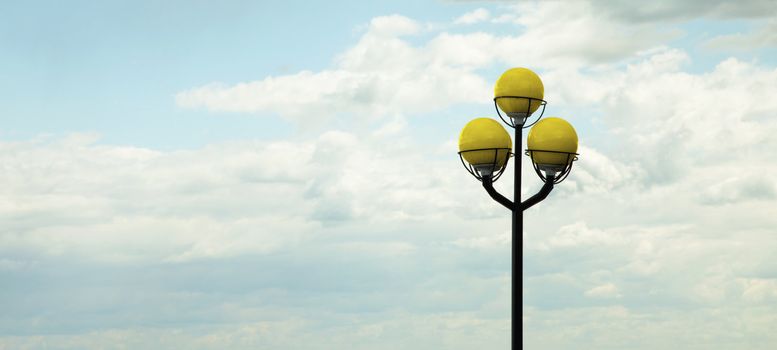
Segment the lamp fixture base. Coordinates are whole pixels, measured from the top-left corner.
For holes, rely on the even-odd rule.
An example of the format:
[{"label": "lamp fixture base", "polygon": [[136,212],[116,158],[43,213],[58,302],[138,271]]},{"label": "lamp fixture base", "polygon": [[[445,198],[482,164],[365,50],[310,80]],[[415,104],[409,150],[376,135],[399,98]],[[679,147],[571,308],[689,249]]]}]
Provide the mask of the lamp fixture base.
[{"label": "lamp fixture base", "polygon": [[517,126],[523,127],[523,126],[530,115],[528,113],[524,112],[512,112],[510,113],[506,113],[511,120],[512,124],[511,125],[515,127],[519,127]]},{"label": "lamp fixture base", "polygon": [[493,174],[494,170],[494,164],[475,164],[473,165],[472,165],[476,172],[482,177],[486,176],[490,176]]},{"label": "lamp fixture base", "polygon": [[[509,158],[514,155],[509,148],[486,148],[482,149],[476,149],[458,152],[462,164],[468,172],[481,182],[484,176],[491,176],[492,181],[496,181],[503,173],[509,162]],[[479,151],[493,151],[494,156],[492,162],[485,163],[471,164],[464,160],[464,154],[468,152],[477,152]],[[505,156],[500,156],[501,152]]]},{"label": "lamp fixture base", "polygon": [[[535,124],[543,116],[547,102],[544,100],[530,97],[518,96],[498,96],[494,98],[495,108],[501,120],[506,124],[514,128],[519,127],[524,128],[528,128]],[[528,100],[526,112],[506,112],[507,119],[501,114],[497,101],[499,99],[517,99]],[[533,114],[531,108],[533,103],[539,103],[539,107],[542,107],[540,113],[536,120],[526,126],[527,119]]]},{"label": "lamp fixture base", "polygon": [[[574,161],[578,160],[578,153],[563,152],[544,150],[531,150],[527,149],[524,154],[531,158],[534,169],[543,182],[551,181],[555,184],[562,182],[570,173]],[[536,164],[534,152],[547,153],[554,153],[566,155],[566,164]]]}]

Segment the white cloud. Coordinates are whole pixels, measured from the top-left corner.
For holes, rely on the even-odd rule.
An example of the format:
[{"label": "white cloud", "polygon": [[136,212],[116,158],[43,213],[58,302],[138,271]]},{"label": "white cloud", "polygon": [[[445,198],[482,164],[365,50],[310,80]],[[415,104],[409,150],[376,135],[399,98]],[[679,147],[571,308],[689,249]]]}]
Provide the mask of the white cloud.
[{"label": "white cloud", "polygon": [[472,11],[464,14],[454,20],[454,24],[473,24],[485,21],[490,18],[490,13],[487,9],[481,8]]},{"label": "white cloud", "polygon": [[713,38],[704,43],[706,47],[718,49],[752,50],[765,47],[772,47],[777,46],[777,23],[777,17],[770,20],[765,21],[755,30],[750,32],[721,35]]},{"label": "white cloud", "polygon": [[[776,14],[773,4],[770,0],[745,0],[734,2],[723,0],[689,0],[685,1],[657,0],[635,6],[632,1],[622,0],[597,1],[593,0],[582,1],[550,0],[539,1],[532,0],[507,1],[501,10],[541,3],[553,3],[561,5],[575,5],[572,3],[586,3],[595,8],[596,12],[617,18],[619,20],[633,23],[650,22],[662,22],[675,23],[679,21],[701,18],[728,19],[754,19],[772,16]],[[511,14],[503,14],[502,17],[507,17]]]},{"label": "white cloud", "polygon": [[187,108],[206,108],[213,111],[242,112],[274,112],[300,121],[326,117],[340,113],[352,113],[372,119],[390,114],[437,110],[455,103],[468,102],[479,102],[486,98],[487,85],[483,79],[467,70],[451,66],[437,65],[420,67],[427,62],[416,62],[417,49],[396,38],[388,39],[368,34],[363,37],[359,45],[344,54],[339,60],[342,69],[327,70],[316,73],[306,72],[276,78],[269,77],[259,81],[229,86],[211,84],[179,93],[176,97],[177,105]]},{"label": "white cloud", "polygon": [[536,62],[529,55],[531,65],[559,67],[612,62],[625,58],[639,51],[656,46],[661,41],[678,35],[671,31],[658,30],[652,24],[628,23],[599,10],[594,4],[580,1],[568,2],[560,1],[556,2],[542,2],[522,4],[516,7],[516,12],[520,14],[514,22],[525,28],[525,32],[517,38],[519,42],[514,48],[513,62],[526,61],[527,47],[537,54]]},{"label": "white cloud", "polygon": [[[717,339],[733,348],[747,339],[759,338],[769,320],[761,311],[773,308],[772,279],[777,268],[768,257],[777,248],[768,237],[774,234],[775,182],[769,175],[777,170],[768,160],[775,156],[772,137],[777,129],[777,107],[768,96],[776,93],[777,70],[752,62],[726,59],[708,72],[694,74],[683,71],[693,59],[680,49],[660,48],[640,53],[624,66],[616,65],[595,70],[551,69],[542,74],[546,86],[554,86],[557,92],[548,98],[560,110],[583,110],[595,120],[570,119],[574,125],[582,122],[580,159],[571,176],[527,216],[526,255],[527,303],[534,308],[527,314],[533,325],[527,343],[561,349],[584,342],[586,349],[635,343],[629,332],[612,329],[613,324],[629,324],[629,329],[642,329],[636,338],[671,337],[685,348],[694,348],[702,338]],[[710,329],[737,327],[722,318],[722,314],[739,316],[740,323],[755,331],[740,331],[741,336],[725,337]],[[699,325],[699,337],[671,333],[674,319]],[[643,342],[634,348],[664,347],[661,342]],[[569,325],[554,327],[554,336],[542,322],[565,323]],[[581,329],[575,325],[591,321],[598,325]],[[623,312],[616,317],[607,313],[616,307]],[[654,317],[663,323],[650,325],[645,319]],[[584,312],[595,312],[598,316],[588,319]],[[580,331],[593,337],[580,339]],[[755,347],[767,347],[765,340]]]},{"label": "white cloud", "polygon": [[743,288],[742,295],[745,300],[752,302],[760,303],[777,300],[777,280],[772,278],[744,278],[739,280]]},{"label": "white cloud", "polygon": [[[199,150],[164,152],[128,147],[96,145],[92,138],[73,143],[72,139],[0,144],[0,157],[8,170],[0,174],[0,180],[7,185],[0,208],[6,218],[6,230],[0,233],[0,242],[9,249],[32,249],[52,256],[77,256],[112,262],[157,261],[179,262],[206,258],[220,258],[250,254],[266,254],[290,248],[313,237],[320,228],[354,221],[375,223],[432,220],[462,214],[472,217],[490,215],[496,208],[472,211],[467,206],[465,197],[481,194],[478,186],[470,186],[464,191],[450,193],[447,188],[473,183],[457,162],[428,159],[414,151],[400,118],[387,123],[374,134],[362,136],[343,131],[328,131],[313,139],[301,141],[241,142],[213,145]],[[13,260],[7,260],[6,267],[21,266]]]},{"label": "white cloud", "polygon": [[[595,6],[598,12],[606,13],[625,21],[638,22],[668,22],[682,20],[688,20],[696,18],[720,18],[724,19],[769,17],[776,14],[772,2],[768,0],[743,0],[735,3],[723,0],[692,0],[682,1],[662,0],[654,1],[636,6],[632,2],[625,0],[616,0],[612,1],[588,1],[591,5]],[[566,3],[566,1],[557,1],[561,3]]]},{"label": "white cloud", "polygon": [[[744,312],[732,307],[704,310],[674,310],[670,309],[645,311],[638,309],[628,309],[621,306],[614,305],[575,308],[546,311],[528,310],[532,323],[526,326],[525,341],[525,348],[562,349],[573,347],[579,349],[594,349],[606,347],[637,349],[673,348],[681,344],[684,349],[735,348],[751,343],[753,349],[768,349],[777,338],[768,330],[777,319],[774,314],[764,309],[753,308],[745,310],[749,316],[746,321],[738,317]],[[554,325],[545,328],[541,325]]]},{"label": "white cloud", "polygon": [[415,34],[421,31],[422,27],[418,22],[404,16],[399,15],[395,15],[376,17],[371,20],[368,31],[373,35],[377,35],[390,37]]},{"label": "white cloud", "polygon": [[[686,13],[733,14],[763,6],[763,2],[755,1],[747,6],[731,8],[728,3],[717,3],[711,6],[697,2],[682,6],[666,3],[656,3],[636,10],[622,3],[603,7],[601,3],[580,1],[571,2],[552,1],[548,2],[528,2],[505,8],[508,12],[496,18],[496,22],[513,22],[521,27],[521,34],[501,36],[480,32],[457,34],[440,32],[425,45],[416,46],[400,37],[422,33],[424,25],[412,19],[399,15],[377,17],[372,20],[358,43],[340,56],[334,67],[317,72],[306,71],[231,85],[212,83],[178,92],[175,103],[184,108],[203,108],[214,111],[260,113],[264,112],[277,113],[297,121],[308,120],[313,112],[320,118],[327,115],[349,113],[378,117],[398,113],[417,113],[441,109],[461,103],[479,103],[488,99],[488,83],[475,73],[476,69],[487,68],[497,64],[528,66],[538,69],[575,69],[588,65],[602,65],[623,60],[642,52],[660,47],[662,41],[682,35],[678,30],[661,29],[649,21],[635,21],[630,15],[651,19],[682,18]],[[475,23],[490,17],[488,10],[479,8],[456,19],[460,23]],[[762,44],[769,41],[767,28],[747,39]],[[724,37],[713,39],[712,46],[731,41]],[[655,64],[677,64],[673,57],[665,57],[670,61]]]},{"label": "white cloud", "polygon": [[[502,347],[509,347],[510,337],[505,333],[509,328],[509,322],[479,317],[467,313],[457,312],[422,316],[399,313],[388,319],[372,319],[365,317],[348,320],[339,319],[332,315],[330,322],[342,322],[353,323],[352,327],[335,327],[324,324],[312,323],[302,319],[270,320],[246,322],[238,326],[232,325],[207,328],[203,327],[161,327],[153,329],[136,328],[120,329],[91,332],[83,335],[59,334],[44,337],[34,336],[21,336],[8,339],[0,338],[1,343],[15,349],[35,348],[68,349],[103,349],[107,343],[120,348],[157,348],[170,349],[182,346],[191,349],[210,349],[224,347],[235,349],[269,348],[283,350],[306,348],[313,344],[318,348],[364,348],[386,350],[408,347],[451,349],[471,349],[487,343]],[[435,337],[428,336],[435,333]]]},{"label": "white cloud", "polygon": [[[505,227],[501,208],[495,207],[452,154],[444,161],[415,152],[400,119],[385,123],[380,133],[359,135],[344,131],[327,131],[310,139],[270,142],[238,141],[178,152],[96,144],[92,137],[0,143],[2,198],[0,209],[5,223],[0,232],[0,267],[10,287],[4,290],[5,300],[17,300],[19,305],[5,307],[0,325],[14,336],[0,335],[0,347],[100,348],[106,341],[128,347],[191,345],[193,349],[217,346],[295,348],[326,338],[333,347],[381,342],[388,348],[401,347],[405,339],[435,347],[468,348],[476,342],[506,345],[508,291],[502,270],[485,276],[472,272],[509,259],[504,245],[489,247],[487,254],[472,254],[470,249],[453,243]],[[134,329],[138,324],[168,324],[164,328]],[[427,333],[437,327],[447,329],[432,340]],[[43,336],[66,325],[67,331]],[[47,317],[41,321],[38,310],[46,310]],[[73,309],[83,315],[73,322]]]},{"label": "white cloud", "polygon": [[741,177],[731,177],[724,180],[705,189],[700,195],[700,199],[702,203],[716,205],[731,204],[746,200],[768,200],[777,198],[777,192],[774,184],[771,179],[765,178],[760,174],[754,174],[745,178]]},{"label": "white cloud", "polygon": [[608,283],[606,284],[600,285],[590,289],[584,293],[586,296],[596,298],[616,298],[621,296],[618,292],[618,288],[612,283]]},{"label": "white cloud", "polygon": [[594,148],[584,146],[580,146],[578,153],[584,155],[584,161],[580,161],[573,165],[575,176],[568,179],[564,186],[572,189],[589,193],[605,193],[630,184],[637,181],[643,181],[644,171],[639,164],[635,164],[639,161],[633,160],[630,165],[619,161],[615,161]]},{"label": "white cloud", "polygon": [[604,231],[588,229],[584,223],[580,222],[570,225],[560,228],[557,234],[548,238],[549,247],[574,247],[583,245],[604,246],[610,245],[616,243],[618,239],[618,235],[613,235]]},{"label": "white cloud", "polygon": [[[694,178],[702,184],[715,185],[726,179],[757,174],[772,166],[759,160],[772,154],[770,136],[777,128],[777,105],[769,96],[777,92],[771,83],[777,79],[777,70],[733,59],[722,61],[712,71],[701,74],[688,74],[681,69],[689,60],[688,55],[676,48],[652,51],[624,68],[585,73],[563,69],[558,71],[550,70],[543,77],[547,86],[556,86],[557,93],[548,97],[558,108],[571,110],[589,108],[593,109],[600,127],[597,135],[608,140],[600,145],[608,144],[612,150],[605,153],[610,160],[603,160],[600,154],[593,153],[589,164],[580,161],[581,176],[571,181],[593,181],[587,167],[599,167],[597,176],[615,182],[670,183],[682,178]],[[750,182],[760,184],[762,195],[768,196],[769,180],[762,179]],[[585,144],[589,138],[583,135],[580,142]],[[572,123],[577,122],[573,114]]]},{"label": "white cloud", "polygon": [[[304,71],[294,74],[229,85],[212,83],[178,92],[175,103],[184,108],[203,108],[214,111],[260,113],[265,112],[276,113],[297,121],[308,121],[314,112],[319,118],[336,114],[366,115],[375,118],[398,113],[409,114],[438,110],[461,103],[483,103],[490,100],[490,85],[475,71],[498,64],[529,66],[539,69],[550,67],[576,67],[588,63],[601,64],[622,59],[635,52],[653,47],[663,38],[674,34],[658,31],[651,25],[629,25],[598,14],[593,6],[579,2],[567,4],[550,2],[538,4],[522,5],[515,9],[515,22],[524,28],[521,34],[501,36],[480,32],[457,34],[439,32],[424,45],[414,45],[400,36],[419,34],[423,25],[411,19],[397,15],[374,18],[356,44],[338,57],[334,67],[317,72]],[[484,12],[478,10],[465,17],[482,16]]]},{"label": "white cloud", "polygon": [[[415,124],[408,114],[469,102],[489,101],[490,85],[481,72],[501,65],[529,65],[541,71],[552,110],[565,112],[578,128],[581,156],[570,177],[524,216],[524,331],[527,348],[564,349],[638,348],[768,348],[775,343],[775,205],[774,165],[777,124],[777,69],[731,58],[700,74],[684,71],[695,59],[684,50],[663,45],[673,31],[658,31],[648,22],[673,20],[694,13],[723,17],[721,2],[706,10],[698,3],[679,5],[659,2],[618,18],[622,3],[604,14],[600,3],[546,2],[519,5],[525,10],[496,18],[517,22],[523,31],[511,37],[485,33],[436,33],[422,43],[402,38],[424,32],[424,24],[401,16],[375,18],[356,44],[337,58],[333,67],[232,85],[204,85],[177,95],[180,106],[224,111],[277,113],[298,121],[323,113],[360,113],[384,119],[372,133],[332,130],[272,143],[246,141],[211,145],[201,149],[169,152],[96,144],[92,136],[0,144],[0,212],[5,220],[0,232],[0,269],[9,280],[0,327],[20,336],[0,336],[0,347],[98,347],[105,342],[139,348],[159,342],[198,348],[301,348],[314,343],[326,348],[465,348],[506,346],[509,341],[509,217],[457,163],[454,141],[423,148],[411,137]],[[524,161],[524,196],[540,186]],[[167,328],[135,330],[136,324],[164,324]],[[505,194],[512,192],[508,180],[495,185]],[[64,328],[71,333],[41,336]],[[73,320],[74,310],[86,315]]]}]

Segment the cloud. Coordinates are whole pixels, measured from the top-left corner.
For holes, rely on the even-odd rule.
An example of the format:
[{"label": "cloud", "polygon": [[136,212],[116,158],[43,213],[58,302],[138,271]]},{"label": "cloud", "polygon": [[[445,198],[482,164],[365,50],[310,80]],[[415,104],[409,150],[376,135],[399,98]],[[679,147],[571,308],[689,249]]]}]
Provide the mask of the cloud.
[{"label": "cloud", "polygon": [[[475,240],[489,230],[503,230],[506,219],[495,215],[503,210],[494,206],[453,155],[445,159],[414,152],[402,120],[393,120],[374,134],[359,135],[341,130],[327,131],[309,139],[270,142],[236,141],[190,150],[166,151],[98,144],[93,137],[47,138],[32,141],[0,143],[0,158],[4,165],[0,178],[5,184],[0,209],[5,223],[0,231],[0,268],[8,287],[3,289],[2,347],[100,348],[107,341],[132,347],[190,344],[196,349],[236,343],[235,348],[262,346],[291,349],[325,338],[334,346],[383,342],[388,349],[412,338],[414,344],[466,349],[474,342],[507,343],[505,307],[510,297],[500,263],[510,259],[505,245],[495,241],[484,254],[471,254],[470,248],[453,242]],[[431,340],[427,332],[441,327],[447,329]],[[161,328],[137,328],[137,324],[158,324]]]},{"label": "cloud", "polygon": [[596,298],[611,298],[620,297],[617,287],[611,283],[601,285],[597,286],[585,292],[585,296]]},{"label": "cloud", "polygon": [[746,200],[769,200],[777,198],[777,194],[775,190],[775,186],[773,182],[759,174],[743,177],[731,177],[709,187],[700,194],[700,201],[705,204],[720,205],[731,204]]},{"label": "cloud", "polygon": [[417,34],[422,28],[418,22],[404,16],[395,14],[395,15],[375,17],[370,22],[368,31],[373,35],[392,37],[397,36]]},{"label": "cloud", "polygon": [[[314,114],[323,117],[339,113],[353,113],[373,118],[396,113],[414,113],[441,109],[453,103],[476,102],[474,95],[484,95],[476,91],[488,90],[483,80],[469,72],[451,67],[431,67],[420,73],[411,66],[384,71],[349,71],[343,70],[299,73],[295,75],[276,78],[270,77],[260,81],[235,85],[230,87],[218,84],[212,84],[179,93],[176,98],[178,105],[187,108],[204,107],[212,111],[241,112],[274,112],[299,121]],[[370,50],[369,55],[386,55],[391,48],[378,43]],[[360,58],[363,62],[354,62],[345,56],[344,63],[356,66],[370,61]]]},{"label": "cloud", "polygon": [[[379,118],[396,114],[415,114],[441,110],[454,105],[490,101],[490,84],[476,72],[480,69],[492,68],[495,64],[530,66],[539,69],[555,67],[576,67],[589,63],[600,64],[620,60],[638,51],[652,48],[672,33],[660,31],[649,25],[629,25],[598,14],[595,8],[583,1],[566,4],[551,2],[523,5],[514,9],[514,22],[524,28],[520,34],[500,36],[482,32],[457,34],[438,32],[424,44],[416,45],[401,37],[419,34],[425,25],[406,17],[396,15],[374,18],[355,45],[338,56],[333,67],[316,72],[306,71],[231,85],[215,82],[176,93],[176,104],[183,108],[202,108],[217,112],[274,113],[298,122],[309,121],[311,112],[322,118],[337,115],[362,115]],[[485,12],[477,10],[463,17],[468,21],[483,17]]]},{"label": "cloud", "polygon": [[[430,316],[398,315],[394,318],[381,320],[365,319],[343,320],[332,317],[331,322],[347,322],[354,327],[336,327],[310,323],[300,319],[249,322],[236,326],[221,326],[216,329],[199,327],[194,329],[176,327],[151,329],[135,328],[92,332],[82,336],[63,334],[52,335],[45,338],[30,336],[15,337],[3,343],[13,348],[90,349],[104,348],[105,344],[130,348],[148,347],[169,349],[184,346],[191,349],[208,349],[222,347],[233,349],[251,349],[257,346],[283,350],[300,348],[315,344],[321,348],[345,348],[352,347],[388,350],[406,346],[415,346],[427,348],[468,349],[485,343],[508,347],[510,340],[504,333],[510,326],[502,320],[480,319],[464,313],[451,313]],[[428,337],[433,332],[437,337]]]},{"label": "cloud", "polygon": [[581,146],[577,152],[585,155],[585,162],[581,161],[574,165],[575,177],[571,179],[565,185],[576,190],[591,193],[605,193],[616,189],[620,187],[627,186],[635,182],[644,181],[644,170],[636,161],[628,162],[628,160],[615,160],[610,158],[596,149],[584,146]]},{"label": "cloud", "polygon": [[472,11],[464,14],[454,20],[454,24],[473,24],[488,20],[490,17],[490,13],[487,9],[481,8]]},{"label": "cloud", "polygon": [[[580,126],[581,156],[570,177],[555,189],[549,199],[525,213],[525,304],[530,311],[524,312],[527,344],[542,348],[561,349],[584,344],[583,349],[622,345],[639,349],[663,347],[662,342],[639,342],[656,334],[673,337],[673,346],[682,343],[684,348],[704,348],[702,339],[717,339],[734,347],[747,339],[756,339],[771,319],[760,311],[771,309],[773,277],[777,267],[767,258],[776,247],[766,237],[773,235],[774,181],[767,175],[777,170],[767,161],[776,155],[769,136],[777,130],[777,106],[766,96],[777,93],[772,87],[777,75],[773,67],[728,58],[707,72],[689,73],[684,70],[694,59],[684,51],[671,48],[658,48],[639,53],[624,65],[614,65],[595,70],[549,69],[542,76],[546,86],[555,86],[548,97],[554,109],[568,111],[572,123]],[[759,330],[729,337],[719,336],[713,329],[725,330],[737,326],[719,318],[719,314],[740,315],[742,323]],[[679,320],[701,327],[695,335],[673,334],[674,321]],[[622,330],[612,329],[617,324],[630,324]],[[577,109],[585,118],[574,116]]]},{"label": "cloud", "polygon": [[751,50],[760,48],[777,46],[777,18],[763,22],[756,30],[750,32],[721,35],[713,38],[704,43],[704,46],[714,49],[720,49]]},{"label": "cloud", "polygon": [[[712,71],[701,74],[688,74],[681,69],[691,60],[686,53],[676,49],[658,49],[621,68],[591,73],[565,69],[548,71],[543,77],[547,85],[556,86],[558,92],[549,98],[560,108],[594,109],[597,121],[607,131],[599,134],[609,140],[613,151],[604,153],[617,168],[607,167],[599,154],[593,154],[589,166],[599,166],[599,175],[613,180],[638,181],[647,184],[672,183],[682,178],[693,177],[709,185],[740,174],[751,174],[770,166],[758,161],[763,157],[769,157],[770,134],[777,130],[777,123],[773,117],[777,111],[777,106],[768,96],[777,92],[769,82],[777,78],[777,70],[734,59],[723,60]],[[590,176],[581,170],[581,180]],[[723,139],[726,145],[724,149],[719,146]]]},{"label": "cloud", "polygon": [[[759,18],[777,15],[772,4],[769,0],[745,0],[734,3],[722,0],[690,0],[681,2],[668,0],[662,0],[654,1],[648,4],[641,4],[635,7],[632,2],[624,0],[605,1],[571,1],[557,0],[552,2],[563,5],[565,4],[585,2],[596,8],[596,12],[606,14],[627,22],[660,22],[686,20],[697,18],[715,18],[724,19],[747,18]],[[536,4],[533,0],[519,1],[520,5],[529,4]]]},{"label": "cloud", "polygon": [[[6,218],[6,231],[0,237],[5,247],[32,248],[54,255],[77,255],[105,261],[185,261],[201,258],[270,253],[291,247],[313,234],[321,226],[356,220],[379,221],[432,219],[447,211],[466,211],[463,203],[446,193],[446,186],[469,179],[446,174],[450,170],[459,170],[455,161],[423,173],[405,172],[409,168],[421,168],[429,161],[407,150],[412,146],[402,143],[401,126],[392,121],[386,126],[394,130],[363,138],[344,131],[329,131],[312,140],[300,142],[241,142],[210,146],[204,149],[166,153],[139,148],[95,145],[90,139],[77,143],[58,140],[3,144],[0,154],[9,171],[2,173],[2,180],[8,187],[0,207]],[[396,141],[393,146],[382,145],[388,139]]]},{"label": "cloud", "polygon": [[[485,70],[512,64],[539,66],[551,108],[575,124],[581,139],[580,158],[569,178],[554,189],[549,198],[524,213],[524,346],[545,349],[658,348],[769,348],[774,342],[775,262],[775,173],[776,90],[777,70],[759,63],[727,58],[705,72],[686,72],[695,59],[688,51],[663,44],[672,34],[642,22],[631,23],[588,2],[520,4],[528,11],[503,18],[521,26],[518,34],[424,32],[429,27],[408,17],[390,16],[373,19],[355,45],[338,56],[331,68],[227,85],[204,85],[179,93],[176,100],[182,107],[234,112],[277,113],[304,122],[311,112],[372,115],[377,128],[366,132],[333,127],[280,141],[233,141],[190,150],[168,151],[99,144],[92,135],[0,143],[0,215],[0,271],[3,277],[0,347],[102,348],[107,343],[128,347],[251,348],[387,348],[460,349],[509,344],[510,218],[457,163],[454,131],[447,140],[419,140],[413,113],[490,100]],[[697,4],[676,5],[660,2],[630,16],[666,22],[694,13],[719,16]],[[523,164],[524,199],[541,186],[525,160]],[[509,180],[495,184],[502,193],[511,193]]]},{"label": "cloud", "polygon": [[777,298],[777,279],[771,278],[744,278],[738,281],[743,285],[744,289],[742,293],[743,298],[752,302],[759,303]]},{"label": "cloud", "polygon": [[241,112],[271,112],[280,114],[298,121],[310,119],[310,114],[315,114],[321,118],[342,113],[351,113],[373,118],[400,113],[414,113],[441,109],[455,103],[478,102],[477,97],[488,97],[482,92],[488,90],[486,82],[469,69],[433,62],[434,56],[401,40],[398,36],[416,33],[421,25],[408,18],[399,16],[374,18],[367,31],[356,45],[338,57],[336,68],[317,72],[304,71],[296,74],[277,77],[268,77],[258,81],[243,83],[232,86],[214,83],[180,92],[176,96],[176,103],[183,108],[205,108],[212,111]]},{"label": "cloud", "polygon": [[679,2],[666,0],[656,1],[638,6],[634,6],[627,1],[618,0],[606,3],[600,2],[592,2],[605,11],[609,11],[627,20],[642,20],[646,21],[688,19],[697,17],[728,18],[755,18],[769,16],[775,14],[774,8],[769,0],[748,0],[735,3],[719,0],[710,1],[696,0]]},{"label": "cloud", "polygon": [[[608,14],[593,3],[581,1],[566,2],[561,1],[535,2],[517,5],[515,9],[517,16],[513,22],[524,28],[524,32],[517,38],[521,44],[515,46],[516,52],[524,52],[527,46],[537,53],[537,63],[531,64],[547,67],[577,66],[581,64],[598,64],[616,61],[632,55],[637,52],[657,46],[662,41],[674,37],[677,33],[659,30],[654,26],[647,24],[625,22]],[[526,60],[521,54],[513,59]]]},{"label": "cloud", "polygon": [[[766,159],[774,159],[777,105],[770,102],[777,73],[773,68],[732,58],[721,61],[713,69],[696,74],[685,71],[695,60],[687,51],[661,44],[677,33],[656,30],[651,21],[673,21],[701,8],[645,9],[646,14],[631,14],[644,19],[632,24],[612,12],[598,12],[599,5],[584,2],[523,4],[511,17],[499,17],[501,22],[511,21],[523,30],[517,35],[500,36],[488,33],[439,33],[420,46],[395,37],[389,40],[366,33],[357,44],[338,58],[338,71],[364,74],[408,68],[405,78],[412,83],[422,67],[438,67],[468,73],[482,84],[465,99],[449,99],[449,104],[488,99],[478,95],[489,88],[475,71],[493,66],[518,64],[539,67],[554,111],[566,111],[572,123],[579,126],[581,156],[570,177],[553,191],[549,199],[525,213],[524,315],[527,344],[549,348],[628,346],[644,338],[673,338],[673,345],[692,349],[704,339],[718,339],[734,347],[745,339],[739,336],[719,337],[717,332],[735,326],[713,315],[727,314],[754,328],[749,335],[769,344],[768,329],[772,281],[776,268],[769,258],[775,247],[768,238],[773,232],[774,183],[765,174],[777,171]],[[313,206],[313,218],[337,227],[351,220],[367,220],[381,210],[361,192],[382,198],[386,206],[383,216],[390,220],[422,220],[440,210],[451,210],[459,216],[473,215],[455,206],[466,198],[483,198],[483,193],[469,182],[451,182],[419,195],[400,186],[381,187],[363,178],[330,176],[309,186],[311,193],[326,199],[326,206]],[[496,225],[488,229],[466,229],[440,246],[474,255],[503,253],[510,239]],[[419,242],[406,247],[389,240],[386,251],[375,256],[411,256],[425,253],[429,246]],[[486,198],[469,206],[483,217],[501,218],[503,211]],[[405,109],[381,111],[385,115],[418,111],[421,107],[405,97],[397,98]],[[525,197],[540,186],[528,166],[524,163]],[[686,335],[674,333],[683,321],[698,325],[697,333]],[[369,174],[388,183],[402,183],[401,178],[382,171]],[[639,343],[637,349],[669,346],[658,340]],[[352,147],[362,141],[341,134],[344,147]],[[434,207],[419,205],[425,197],[446,205]],[[401,123],[387,128],[392,135],[402,134]],[[483,271],[505,271],[481,261]],[[341,137],[330,134],[319,142],[334,142]],[[504,182],[498,182],[499,191],[510,193]],[[353,180],[364,185],[357,190],[349,185]],[[459,190],[472,191],[468,196],[457,197]],[[524,47],[533,47],[532,51],[518,56]],[[389,60],[382,53],[389,50],[395,53]],[[365,162],[356,152],[354,164]],[[335,157],[336,152],[315,158]],[[369,334],[381,334],[375,326]],[[377,110],[378,103],[364,110]],[[704,16],[719,16],[713,10]]]},{"label": "cloud", "polygon": [[[594,349],[609,346],[627,347],[631,349],[645,349],[668,348],[681,344],[687,349],[704,349],[713,346],[721,348],[737,347],[754,339],[760,339],[754,348],[765,349],[775,338],[769,333],[763,333],[776,318],[764,309],[749,309],[749,319],[744,322],[734,316],[742,312],[733,308],[702,310],[687,310],[679,312],[668,309],[649,313],[617,306],[600,306],[583,308],[557,310],[539,313],[532,310],[527,311],[531,322],[526,324],[525,348],[562,349],[577,346],[583,349]],[[540,327],[545,324],[551,324],[555,327]],[[710,339],[714,339],[715,345],[710,345]]]}]

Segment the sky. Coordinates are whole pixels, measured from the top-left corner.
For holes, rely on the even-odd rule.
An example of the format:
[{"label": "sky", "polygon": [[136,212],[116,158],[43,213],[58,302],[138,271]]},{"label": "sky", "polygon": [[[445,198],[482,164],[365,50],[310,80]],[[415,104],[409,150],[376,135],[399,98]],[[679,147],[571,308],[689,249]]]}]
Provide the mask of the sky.
[{"label": "sky", "polygon": [[[546,116],[563,117],[575,126],[580,140],[579,157],[569,177],[544,201],[524,213],[522,345],[528,349],[774,349],[777,318],[777,164],[777,5],[768,0],[655,1],[637,6],[627,1],[332,1],[328,2],[174,1],[33,1],[0,3],[0,349],[441,349],[508,348],[510,343],[510,216],[462,167],[456,153],[458,134],[467,121],[479,117],[495,117],[492,86],[503,70],[524,66],[537,72],[545,85]],[[522,196],[534,194],[542,185],[524,158]],[[494,186],[505,195],[512,193],[512,166]]]}]

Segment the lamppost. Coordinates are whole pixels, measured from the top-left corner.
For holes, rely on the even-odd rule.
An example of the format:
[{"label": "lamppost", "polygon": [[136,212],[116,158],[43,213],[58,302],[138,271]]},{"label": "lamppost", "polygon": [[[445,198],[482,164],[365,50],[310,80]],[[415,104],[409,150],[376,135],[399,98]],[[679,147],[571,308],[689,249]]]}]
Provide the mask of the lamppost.
[{"label": "lamppost", "polygon": [[[520,148],[523,128],[531,127],[528,135],[526,155],[530,157],[535,171],[544,184],[538,193],[522,202],[520,196],[521,172],[521,159],[516,156],[514,180],[514,198],[512,202],[494,189],[493,184],[503,173],[510,158],[515,155],[512,151],[512,141],[506,129],[494,119],[486,118],[477,118],[467,123],[461,132],[459,139],[459,154],[461,162],[470,174],[480,181],[488,194],[496,201],[512,212],[512,269],[511,318],[512,324],[511,339],[512,349],[516,349],[515,331],[516,317],[522,315],[522,279],[515,279],[515,270],[520,269],[522,278],[523,220],[523,211],[545,199],[552,190],[554,185],[560,183],[569,175],[573,163],[577,158],[578,137],[574,129],[567,121],[560,118],[551,117],[540,120],[545,110],[544,87],[539,77],[527,68],[512,68],[503,73],[496,82],[494,102],[497,113],[503,122],[514,129],[515,135],[516,149]],[[528,118],[541,108],[541,112],[534,122],[527,125]],[[521,292],[520,309],[516,307],[516,290]],[[522,331],[520,338],[522,349]],[[503,116],[500,110],[508,117]]]}]

